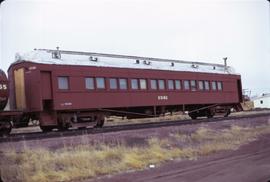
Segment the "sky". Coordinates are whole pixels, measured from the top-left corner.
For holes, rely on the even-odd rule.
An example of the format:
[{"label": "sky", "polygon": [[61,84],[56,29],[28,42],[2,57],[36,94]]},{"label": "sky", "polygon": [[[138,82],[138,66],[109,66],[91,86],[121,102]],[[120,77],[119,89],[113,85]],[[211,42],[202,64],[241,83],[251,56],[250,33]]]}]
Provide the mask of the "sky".
[{"label": "sky", "polygon": [[68,50],[120,54],[154,57],[206,62],[223,64],[223,58],[228,57],[228,65],[233,67],[241,75],[243,88],[251,91],[251,95],[270,93],[270,9],[269,2],[265,0],[75,0],[5,0],[0,7],[0,68],[6,71],[11,63],[14,62],[16,52],[27,52],[37,48],[55,49],[58,45],[61,49]]}]

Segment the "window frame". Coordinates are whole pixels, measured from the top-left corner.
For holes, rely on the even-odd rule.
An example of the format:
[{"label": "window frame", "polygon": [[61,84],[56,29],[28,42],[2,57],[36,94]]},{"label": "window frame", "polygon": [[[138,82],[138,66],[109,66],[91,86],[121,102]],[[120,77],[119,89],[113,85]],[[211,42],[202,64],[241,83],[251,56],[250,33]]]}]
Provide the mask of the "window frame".
[{"label": "window frame", "polygon": [[[105,90],[106,88],[106,81],[105,77],[95,77],[95,82],[97,91],[98,90]],[[99,88],[98,85],[98,79],[102,79],[103,81],[104,88]]]},{"label": "window frame", "polygon": [[[63,91],[69,91],[70,89],[70,80],[69,76],[57,76],[57,86],[58,90]],[[66,78],[67,88],[60,88],[60,85],[59,78]]]},{"label": "window frame", "polygon": [[219,91],[223,91],[223,82],[221,81],[217,81],[217,90]]},{"label": "window frame", "polygon": [[[190,89],[193,93],[194,92],[198,90],[197,87],[197,81],[195,80],[190,80]],[[195,85],[192,84],[193,82],[194,84]]]},{"label": "window frame", "polygon": [[[95,78],[93,77],[85,77],[84,81],[85,80],[84,84],[85,82],[85,88],[87,91],[91,91],[96,89],[95,82]],[[92,79],[93,87],[94,88],[87,88],[87,79]]]},{"label": "window frame", "polygon": [[[144,78],[140,78],[139,81],[139,88],[142,90],[147,90],[148,88],[147,81],[148,80]],[[142,83],[141,85],[142,81],[144,81],[145,85],[145,87],[142,87]]]},{"label": "window frame", "polygon": [[[151,79],[149,80],[150,84],[150,90],[152,90],[153,92],[153,90],[157,91],[158,89],[158,83],[157,79]],[[155,88],[151,87],[154,86],[152,84],[153,82],[152,81],[156,82],[155,83]]]},{"label": "window frame", "polygon": [[[140,88],[139,84],[139,80],[136,78],[131,78],[130,81],[130,89],[133,90],[139,90]],[[134,85],[132,84],[136,83],[136,88],[133,88]],[[136,82],[133,82],[134,81]]]},{"label": "window frame", "polygon": [[[158,81],[158,90],[166,90],[165,80],[163,79],[158,79],[157,83]],[[161,85],[163,85],[163,88],[161,88]],[[163,84],[160,84],[161,83]]]},{"label": "window frame", "polygon": [[[215,92],[217,91],[217,82],[215,81],[211,81],[211,90]],[[213,86],[214,85],[215,85],[215,90]],[[214,83],[214,84],[213,84],[213,83]]]},{"label": "window frame", "polygon": [[[180,80],[174,80],[174,86],[176,91],[182,90],[182,81]],[[179,88],[177,88],[177,84],[175,83],[179,82]]]},{"label": "window frame", "polygon": [[[129,86],[128,81],[128,79],[126,78],[118,78],[119,90],[122,91],[127,91],[129,87],[127,86]],[[121,80],[125,80],[125,88],[121,88]]]},{"label": "window frame", "polygon": [[[197,81],[198,84],[197,84],[198,85],[198,89],[199,91],[205,91],[204,81],[203,80],[199,80]],[[199,87],[202,86],[202,87]],[[200,84],[200,83],[202,83]],[[201,85],[201,84],[203,84]]]},{"label": "window frame", "polygon": [[[206,91],[210,91],[211,89],[211,82],[208,80],[204,80],[204,90]],[[206,83],[207,83],[208,84],[206,84]],[[207,85],[207,88],[206,86]]]},{"label": "window frame", "polygon": [[167,81],[167,89],[171,91],[177,90],[175,88],[175,80],[171,79],[170,79],[168,80]]},{"label": "window frame", "polygon": [[[112,78],[108,78],[108,82],[109,84],[108,89],[113,91],[118,90],[119,90],[118,79],[119,78],[114,78],[110,77]],[[116,85],[115,89],[114,86],[112,89],[111,84],[111,80],[115,80],[115,87]]]},{"label": "window frame", "polygon": [[[190,80],[185,80],[183,81],[184,87],[185,92],[186,91],[190,91],[191,87],[190,89]],[[188,85],[188,88],[186,88],[186,87],[186,83],[188,83],[187,87]]]}]

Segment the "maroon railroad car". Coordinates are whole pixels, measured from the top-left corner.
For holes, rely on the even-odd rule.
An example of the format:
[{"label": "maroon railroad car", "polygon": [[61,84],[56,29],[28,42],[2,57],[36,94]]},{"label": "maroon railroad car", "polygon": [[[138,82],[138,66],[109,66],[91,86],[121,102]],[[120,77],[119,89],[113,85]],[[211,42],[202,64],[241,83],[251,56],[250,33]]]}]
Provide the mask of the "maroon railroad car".
[{"label": "maroon railroad car", "polygon": [[14,111],[8,110],[9,111],[4,110],[8,102],[9,94],[8,80],[5,73],[1,70],[0,71],[0,136],[4,134],[9,134],[12,128],[12,124],[11,121],[19,120],[22,116],[22,112],[18,111]]},{"label": "maroon railroad car", "polygon": [[28,118],[37,119],[40,121],[40,126],[43,131],[53,130],[53,128],[66,129],[71,126],[82,126],[86,123],[93,122],[98,128],[103,125],[105,116],[110,115],[126,116],[130,118],[158,116],[166,112],[183,111],[188,111],[190,116],[194,119],[199,116],[203,116],[212,117],[215,113],[216,109],[221,107],[226,110],[228,115],[231,108],[240,109],[239,104],[242,100],[241,77],[232,70],[232,68],[225,65],[152,58],[120,55],[54,50],[39,49],[25,55],[17,56],[18,60],[10,66],[8,71],[10,82],[10,104],[12,109],[22,110]]},{"label": "maroon railroad car", "polygon": [[4,109],[5,108],[8,101],[8,80],[5,73],[1,70],[0,71],[0,111]]}]

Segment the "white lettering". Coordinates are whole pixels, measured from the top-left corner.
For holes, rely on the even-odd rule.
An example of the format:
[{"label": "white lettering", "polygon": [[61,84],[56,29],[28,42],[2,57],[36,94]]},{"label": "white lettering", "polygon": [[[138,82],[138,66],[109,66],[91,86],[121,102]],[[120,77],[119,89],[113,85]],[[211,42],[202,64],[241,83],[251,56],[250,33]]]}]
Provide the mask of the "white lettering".
[{"label": "white lettering", "polygon": [[62,103],[59,105],[64,106],[72,106],[72,103],[70,102],[65,102],[67,103]]},{"label": "white lettering", "polygon": [[168,100],[168,96],[158,96],[158,100]]},{"label": "white lettering", "polygon": [[35,70],[36,68],[36,66],[32,66],[27,69],[31,70]]},{"label": "white lettering", "polygon": [[0,84],[0,90],[7,90],[7,85],[5,84]]}]

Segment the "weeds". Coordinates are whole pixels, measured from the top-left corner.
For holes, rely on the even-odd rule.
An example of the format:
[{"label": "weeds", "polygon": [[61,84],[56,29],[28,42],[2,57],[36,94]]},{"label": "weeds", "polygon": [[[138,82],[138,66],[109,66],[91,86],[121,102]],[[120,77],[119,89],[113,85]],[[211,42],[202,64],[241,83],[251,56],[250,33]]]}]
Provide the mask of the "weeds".
[{"label": "weeds", "polygon": [[1,157],[0,166],[2,177],[4,181],[27,181],[31,182],[40,181],[72,181],[81,180],[101,175],[112,174],[130,170],[142,170],[149,167],[152,164],[159,165],[164,162],[175,159],[182,160],[193,160],[199,157],[225,150],[234,150],[238,148],[242,145],[254,140],[259,136],[265,134],[270,133],[270,125],[255,127],[245,127],[233,126],[229,129],[219,130],[213,130],[203,127],[190,134],[185,134],[178,132],[171,133],[167,139],[149,138],[146,146],[128,146],[120,142],[112,145],[102,143],[92,145],[86,144],[74,147],[66,147],[54,151],[50,151],[46,149],[30,149],[25,146],[23,151],[18,153],[13,150],[0,153]]}]

